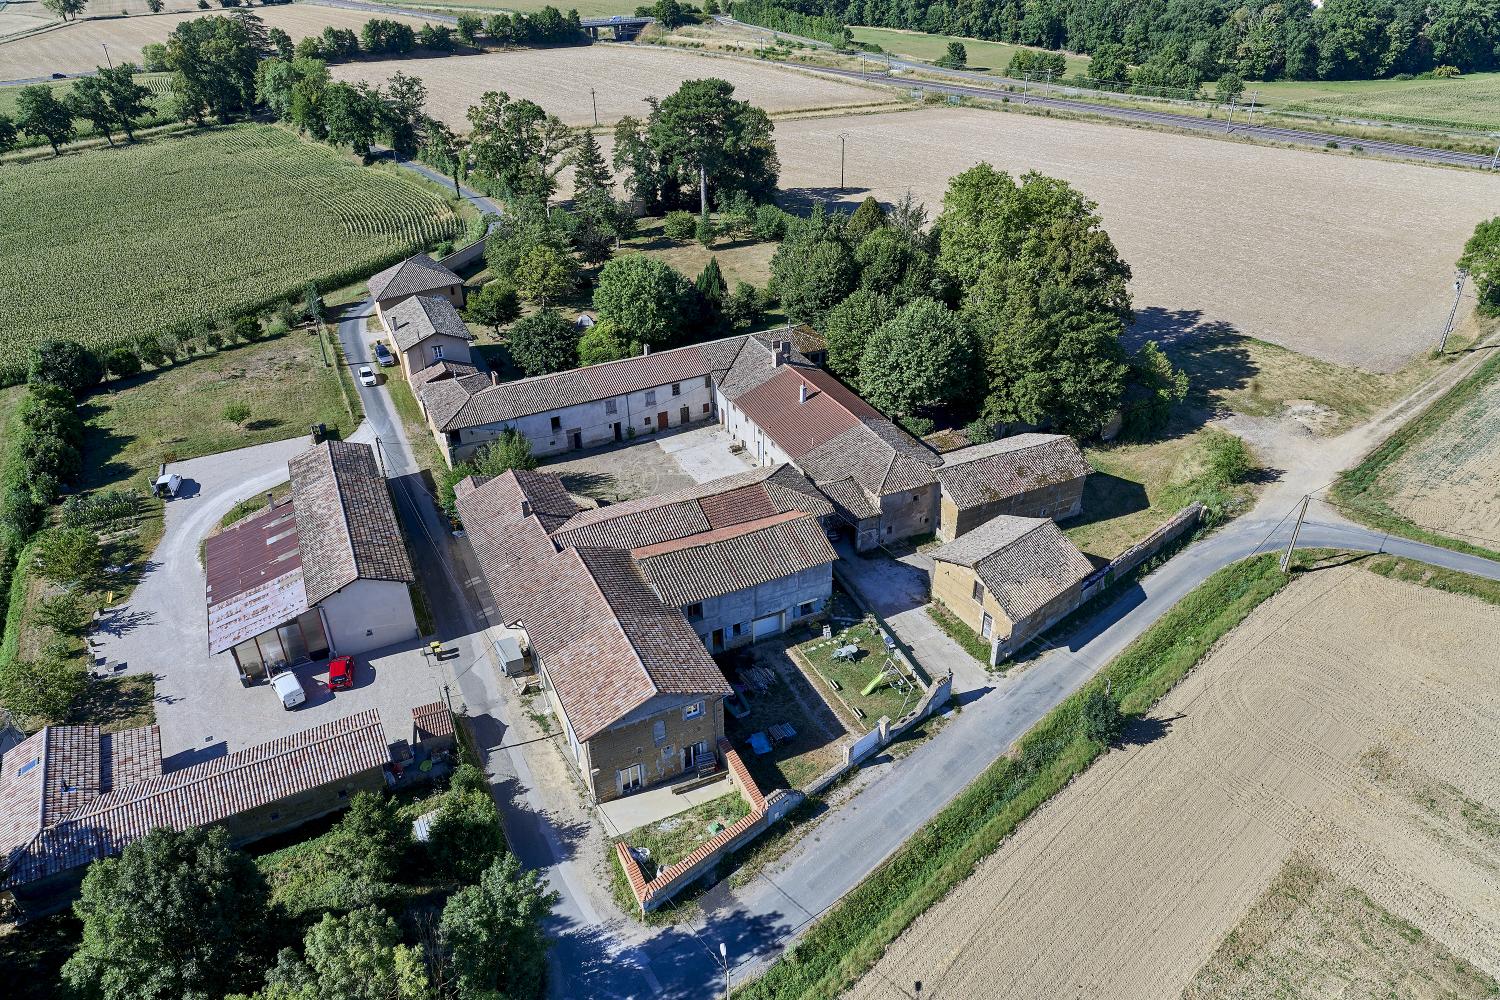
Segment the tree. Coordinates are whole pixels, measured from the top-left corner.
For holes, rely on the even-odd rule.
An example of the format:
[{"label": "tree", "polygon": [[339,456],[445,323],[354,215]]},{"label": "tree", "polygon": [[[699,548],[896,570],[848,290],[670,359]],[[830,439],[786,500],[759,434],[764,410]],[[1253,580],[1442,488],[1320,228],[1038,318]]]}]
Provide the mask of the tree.
[{"label": "tree", "polygon": [[117,123],[117,117],[107,98],[104,88],[99,77],[95,76],[78,78],[65,100],[67,111],[73,118],[90,122],[97,131],[105,135],[109,145],[114,146],[112,132]]},{"label": "tree", "polygon": [[210,1000],[247,987],[258,978],[262,960],[256,949],[264,938],[268,893],[263,877],[249,856],[230,847],[227,830],[219,826],[190,828],[182,832],[159,827],[126,847],[120,857],[98,860],[88,868],[74,912],[83,923],[80,944],[62,969],[62,978],[71,988],[101,1000]]},{"label": "tree", "polygon": [[706,213],[697,219],[694,229],[694,236],[698,243],[706,248],[710,248],[717,234],[716,228],[711,218]]},{"label": "tree", "polygon": [[268,106],[278,118],[296,125],[304,131],[310,131],[315,119],[317,123],[316,134],[323,134],[321,113],[314,115],[313,108],[321,99],[331,79],[326,64],[322,59],[300,56],[289,60],[265,60],[258,66],[256,80],[256,94],[259,101]]},{"label": "tree", "polygon": [[1185,399],[1189,388],[1189,379],[1185,372],[1175,368],[1155,341],[1147,341],[1129,360],[1129,381],[1125,396],[1124,431],[1127,437],[1143,440],[1159,433],[1166,427],[1173,407]]},{"label": "tree", "polygon": [[31,616],[33,623],[65,635],[75,635],[81,632],[86,622],[86,612],[77,594],[64,591],[44,597],[34,605]]},{"label": "tree", "polygon": [[393,918],[374,907],[358,909],[340,916],[326,914],[306,932],[301,959],[289,949],[284,949],[267,978],[266,1000],[277,997],[301,1000],[426,1000],[433,995],[419,950],[399,943],[399,932]]},{"label": "tree", "polygon": [[960,42],[948,42],[944,55],[936,61],[936,65],[947,68],[962,69],[967,66],[967,54],[965,45]]},{"label": "tree", "polygon": [[1234,103],[1245,91],[1245,84],[1239,75],[1231,71],[1225,73],[1218,79],[1215,89],[1215,102],[1222,104]]},{"label": "tree", "polygon": [[152,13],[160,13],[164,10],[165,4],[165,0],[147,0],[148,10]]},{"label": "tree", "polygon": [[464,44],[472,47],[477,45],[478,37],[483,27],[483,21],[478,15],[470,13],[459,14],[456,25],[456,35]]},{"label": "tree", "polygon": [[614,324],[607,321],[599,321],[584,331],[578,342],[579,365],[585,366],[623,359],[631,355],[630,347],[626,340],[620,335]]},{"label": "tree", "polygon": [[50,145],[55,155],[60,155],[60,145],[71,140],[75,133],[72,113],[67,104],[57,98],[55,90],[50,86],[39,84],[21,88],[17,96],[16,107],[17,112],[16,125],[20,131],[35,138],[45,139]]},{"label": "tree", "polygon": [[860,364],[859,382],[864,398],[890,416],[911,417],[922,411],[961,403],[972,392],[976,352],[975,340],[955,313],[932,299],[916,299],[900,310],[894,317],[870,333]]},{"label": "tree", "polygon": [[690,212],[683,210],[675,210],[667,213],[663,221],[663,235],[668,239],[676,241],[685,241],[693,237],[696,225],[696,218]]},{"label": "tree", "polygon": [[128,347],[118,347],[111,350],[103,360],[108,373],[118,379],[130,378],[140,373],[142,366],[139,356]]},{"label": "tree", "polygon": [[468,110],[470,125],[469,153],[473,170],[492,179],[506,198],[512,201],[534,199],[545,205],[555,191],[557,175],[566,164],[565,158],[574,141],[570,129],[535,103],[525,99],[512,100],[505,92],[488,91],[482,95],[479,103]]},{"label": "tree", "polygon": [[543,375],[578,367],[578,332],[574,325],[554,310],[544,308],[517,321],[510,329],[508,338],[511,356],[519,368],[529,376]]},{"label": "tree", "polygon": [[27,380],[29,384],[49,384],[58,386],[74,396],[81,396],[103,380],[103,367],[97,356],[90,350],[77,342],[55,338],[42,341],[33,348],[28,361]]},{"label": "tree", "polygon": [[125,132],[127,141],[134,142],[134,129],[138,121],[152,112],[150,89],[136,82],[135,78],[138,68],[132,63],[126,62],[117,67],[100,69],[96,77],[102,90],[104,99],[112,113],[114,122]]},{"label": "tree", "polygon": [[95,578],[102,567],[102,554],[95,533],[87,528],[77,527],[58,527],[43,533],[38,539],[35,552],[38,568],[45,577],[56,582],[69,585],[87,583]]},{"label": "tree", "polygon": [[734,87],[720,78],[686,81],[654,110],[646,128],[646,138],[655,160],[660,164],[662,196],[669,186],[681,191],[699,189],[699,215],[708,214],[711,193],[720,195],[743,191],[759,201],[774,194],[780,165],[772,136],[773,126],[765,112],[733,97]]},{"label": "tree", "polygon": [[254,105],[256,67],[269,43],[261,18],[247,11],[238,11],[228,16],[202,17],[180,22],[168,37],[164,59],[166,67],[173,72],[172,84],[173,102],[180,117],[201,123],[208,115],[227,122]]},{"label": "tree", "polygon": [[519,318],[520,306],[516,289],[504,281],[492,280],[481,287],[479,291],[468,298],[466,305],[466,316],[470,321],[488,325],[498,336],[499,328]]},{"label": "tree", "polygon": [[656,347],[669,346],[679,338],[689,311],[691,288],[686,278],[663,262],[637,254],[612,259],[601,270],[593,298],[600,319],[613,323],[618,329],[630,331],[634,338]]},{"label": "tree", "polygon": [[732,329],[747,329],[759,323],[764,315],[764,298],[760,290],[748,282],[742,280],[737,282],[733,291],[725,301],[723,309],[723,320]]},{"label": "tree", "polygon": [[585,131],[580,134],[569,155],[569,162],[574,170],[574,201],[581,207],[612,200],[614,181],[596,138],[592,133]]},{"label": "tree", "polygon": [[474,790],[450,790],[431,823],[427,842],[429,853],[437,869],[462,884],[474,883],[505,851],[505,844],[493,798],[486,788]]},{"label": "tree", "polygon": [[578,265],[566,251],[545,243],[536,243],[526,249],[517,264],[513,274],[518,291],[529,300],[545,305],[549,302],[566,296],[573,291],[578,282]]},{"label": "tree", "polygon": [[849,241],[856,246],[869,235],[887,225],[886,212],[878,200],[872,195],[867,195],[852,214],[845,226],[845,234]]},{"label": "tree", "polygon": [[361,792],[353,797],[348,810],[324,839],[324,848],[334,865],[350,871],[362,881],[371,884],[385,883],[395,880],[400,871],[403,859],[412,842],[411,827],[400,815],[393,801],[379,793]]},{"label": "tree", "polygon": [[1088,76],[1097,85],[1128,85],[1130,72],[1128,55],[1122,45],[1106,43],[1094,49],[1088,67]]},{"label": "tree", "polygon": [[874,290],[862,288],[852,293],[826,314],[821,327],[827,350],[827,367],[850,384],[858,384],[866,342],[870,334],[891,318],[895,311],[889,299]]},{"label": "tree", "polygon": [[1460,268],[1466,270],[1475,283],[1480,310],[1489,315],[1500,314],[1500,216],[1478,224],[1467,242],[1457,263]]},{"label": "tree", "polygon": [[559,897],[545,889],[535,871],[523,871],[515,856],[507,853],[495,861],[480,877],[477,884],[461,888],[447,901],[438,927],[460,997],[502,996],[510,1000],[538,1000],[545,992],[548,939],[541,926]]},{"label": "tree", "polygon": [[792,224],[771,259],[772,290],[792,320],[819,326],[825,314],[854,290],[858,277],[858,269],[842,229],[843,216],[827,216],[819,205],[808,218]]},{"label": "tree", "polygon": [[86,687],[87,679],[83,671],[72,664],[59,658],[46,656],[34,661],[16,660],[0,671],[0,699],[6,707],[19,714],[37,720],[59,721],[66,717]]},{"label": "tree", "polygon": [[855,247],[854,257],[860,271],[860,287],[885,294],[897,305],[918,298],[936,295],[940,284],[932,257],[921,244],[898,230],[886,226],[871,233]]},{"label": "tree", "polygon": [[275,58],[284,61],[291,61],[295,56],[295,43],[286,31],[277,27],[271,27],[267,34],[269,44],[274,53]]},{"label": "tree", "polygon": [[14,120],[7,115],[0,113],[0,154],[10,151],[17,145],[18,133]]},{"label": "tree", "polygon": [[728,285],[718,264],[717,257],[712,257],[696,280],[695,288],[699,297],[705,301],[713,304],[716,309],[721,308],[729,295]]},{"label": "tree", "polygon": [[77,19],[78,15],[84,11],[87,5],[87,0],[43,0],[43,7],[65,21]]},{"label": "tree", "polygon": [[1079,711],[1079,731],[1088,739],[1108,746],[1116,740],[1123,730],[1125,721],[1118,704],[1097,684],[1086,690]]},{"label": "tree", "polygon": [[327,141],[334,145],[347,146],[362,157],[368,157],[372,143],[380,132],[384,106],[380,92],[363,83],[358,85],[336,82],[330,84],[324,89],[321,104]]},{"label": "tree", "polygon": [[425,112],[426,86],[422,79],[396,71],[387,82],[384,98],[384,107],[379,119],[388,143],[397,153],[408,157],[414,155],[425,139],[425,132],[429,119]]}]

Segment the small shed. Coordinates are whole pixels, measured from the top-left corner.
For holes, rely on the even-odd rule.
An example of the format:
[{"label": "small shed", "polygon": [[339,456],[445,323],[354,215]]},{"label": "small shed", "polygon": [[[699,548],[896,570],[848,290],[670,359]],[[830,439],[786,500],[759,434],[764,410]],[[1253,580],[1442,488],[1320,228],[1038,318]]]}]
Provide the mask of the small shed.
[{"label": "small shed", "polygon": [[508,633],[494,640],[494,645],[497,658],[501,671],[506,677],[514,677],[526,673],[526,667],[524,656],[518,637],[512,633]]},{"label": "small shed", "polygon": [[447,706],[441,702],[436,702],[412,709],[413,727],[413,743],[428,751],[451,750],[455,743],[455,733],[453,716]]}]

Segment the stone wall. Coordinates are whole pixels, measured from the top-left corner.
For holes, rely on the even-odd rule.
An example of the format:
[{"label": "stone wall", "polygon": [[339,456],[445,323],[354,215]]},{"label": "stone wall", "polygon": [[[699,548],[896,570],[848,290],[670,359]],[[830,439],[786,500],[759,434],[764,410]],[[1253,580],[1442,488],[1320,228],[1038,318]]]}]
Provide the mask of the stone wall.
[{"label": "stone wall", "polygon": [[[682,752],[683,746],[706,741],[711,752],[724,736],[724,710],[722,698],[706,696],[704,713],[693,719],[683,719],[683,703],[628,723],[604,730],[588,741],[586,758],[590,773],[585,776],[597,803],[620,798],[618,772],[636,764],[642,765],[645,783],[649,786],[683,776]],[[658,744],[654,737],[655,723],[659,721],[664,724],[665,738]]]},{"label": "stone wall", "polygon": [[1040,487],[1027,492],[961,511],[946,493],[941,497],[938,536],[945,541],[950,541],[1000,515],[1032,517],[1048,517],[1059,521],[1079,515],[1082,507],[1082,497],[1086,476]]}]

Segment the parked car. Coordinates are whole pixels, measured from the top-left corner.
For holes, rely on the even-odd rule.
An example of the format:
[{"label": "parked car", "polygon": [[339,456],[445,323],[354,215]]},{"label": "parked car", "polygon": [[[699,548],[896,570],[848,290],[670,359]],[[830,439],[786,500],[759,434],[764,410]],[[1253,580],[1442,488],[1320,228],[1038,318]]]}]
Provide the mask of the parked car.
[{"label": "parked car", "polygon": [[328,685],[331,690],[351,689],[354,685],[354,662],[351,656],[340,656],[331,660],[329,664],[329,674]]},{"label": "parked car", "polygon": [[373,387],[377,385],[377,377],[370,366],[364,366],[359,369],[359,378],[362,385],[369,387]]},{"label": "parked car", "polygon": [[307,697],[306,692],[296,674],[290,671],[286,671],[274,676],[271,681],[272,687],[286,710],[290,710],[304,703]]},{"label": "parked car", "polygon": [[393,354],[387,347],[383,341],[376,340],[374,344],[374,353],[377,361],[381,366],[386,367],[394,366],[397,362]]}]

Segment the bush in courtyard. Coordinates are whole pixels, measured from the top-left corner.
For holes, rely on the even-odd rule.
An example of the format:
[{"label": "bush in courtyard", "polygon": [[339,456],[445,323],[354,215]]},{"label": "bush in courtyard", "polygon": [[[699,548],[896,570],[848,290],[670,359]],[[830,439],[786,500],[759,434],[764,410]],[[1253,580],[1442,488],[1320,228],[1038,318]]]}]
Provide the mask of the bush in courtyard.
[{"label": "bush in courtyard", "polygon": [[685,210],[671,211],[666,215],[663,225],[663,235],[668,239],[676,241],[685,241],[694,237],[697,225],[697,220],[693,214]]}]

